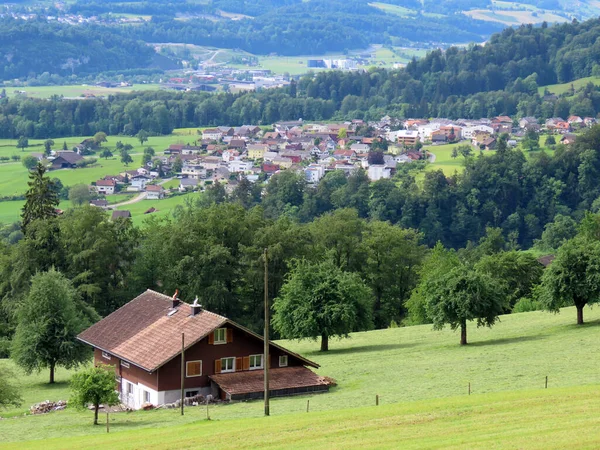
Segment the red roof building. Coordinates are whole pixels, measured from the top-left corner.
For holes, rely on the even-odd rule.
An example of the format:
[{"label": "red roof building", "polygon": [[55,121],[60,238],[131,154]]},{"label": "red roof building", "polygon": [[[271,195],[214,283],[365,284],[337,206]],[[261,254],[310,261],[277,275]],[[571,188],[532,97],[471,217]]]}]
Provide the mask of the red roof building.
[{"label": "red roof building", "polygon": [[[158,405],[174,402],[181,398],[182,334],[184,342],[184,394],[188,397],[209,394],[232,400],[261,397],[263,392],[263,341],[261,336],[222,316],[205,310],[196,302],[191,305],[180,301],[176,296],[170,297],[148,289],[130,302],[81,333],[78,339],[94,348],[94,362],[108,364],[114,367],[122,403],[136,409],[147,403]],[[319,368],[317,364],[276,344],[270,342],[269,365],[274,371],[271,396],[328,390],[329,382],[311,371],[308,367]]]}]

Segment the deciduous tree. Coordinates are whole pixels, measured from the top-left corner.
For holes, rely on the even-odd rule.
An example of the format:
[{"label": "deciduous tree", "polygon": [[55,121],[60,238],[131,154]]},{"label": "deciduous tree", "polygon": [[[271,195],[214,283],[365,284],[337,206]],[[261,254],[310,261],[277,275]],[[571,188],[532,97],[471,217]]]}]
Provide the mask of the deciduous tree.
[{"label": "deciduous tree", "polygon": [[76,367],[88,359],[90,355],[89,350],[81,343],[76,340],[76,336],[89,324],[78,312],[80,305],[76,292],[71,283],[58,271],[51,269],[50,271],[38,273],[32,277],[30,291],[19,312],[19,319],[12,346],[11,356],[18,365],[28,373],[46,368],[50,371],[49,382],[54,384],[54,373],[57,366],[68,368]]},{"label": "deciduous tree", "polygon": [[305,339],[314,339],[321,338],[321,351],[329,350],[329,337],[345,337],[351,332],[372,329],[372,293],[357,274],[344,272],[329,261],[313,264],[306,261],[297,261],[281,290],[279,297],[275,299],[273,307],[275,311],[273,318],[273,326],[284,338]]},{"label": "deciduous tree", "polygon": [[15,379],[15,375],[10,371],[4,367],[0,367],[0,407],[6,408],[10,406],[18,406],[22,403],[22,399],[19,392],[18,388],[14,385],[13,380]]},{"label": "deciduous tree", "polygon": [[119,399],[116,387],[114,369],[111,365],[100,365],[88,368],[73,375],[71,379],[71,385],[72,393],[70,403],[80,409],[86,408],[88,404],[94,405],[94,425],[98,425],[98,413],[100,404],[111,406],[119,404]]},{"label": "deciduous tree", "polygon": [[547,269],[542,277],[540,300],[546,309],[553,312],[559,312],[560,307],[575,305],[577,312],[577,325],[584,324],[583,311],[585,305],[600,302],[600,242],[594,240],[586,239],[581,235],[568,241],[560,247],[555,259]]},{"label": "deciduous tree", "polygon": [[467,345],[467,322],[473,320],[477,321],[477,326],[491,326],[498,320],[498,316],[503,313],[505,304],[502,287],[490,276],[476,271],[471,268],[461,264],[450,271],[427,281],[422,292],[426,301],[427,313],[431,317],[435,329],[441,329],[447,324],[454,330],[461,329],[460,345]]}]

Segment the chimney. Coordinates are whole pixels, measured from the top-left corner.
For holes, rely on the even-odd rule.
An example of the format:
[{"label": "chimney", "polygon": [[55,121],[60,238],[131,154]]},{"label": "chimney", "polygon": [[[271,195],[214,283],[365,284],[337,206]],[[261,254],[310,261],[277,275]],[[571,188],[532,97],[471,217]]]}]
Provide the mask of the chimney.
[{"label": "chimney", "polygon": [[180,299],[178,297],[179,291],[177,288],[172,298],[172,308],[176,308],[180,303]]},{"label": "chimney", "polygon": [[198,314],[202,311],[202,304],[201,306],[198,302],[198,298],[197,295],[192,305],[191,306],[191,315],[194,316]]}]

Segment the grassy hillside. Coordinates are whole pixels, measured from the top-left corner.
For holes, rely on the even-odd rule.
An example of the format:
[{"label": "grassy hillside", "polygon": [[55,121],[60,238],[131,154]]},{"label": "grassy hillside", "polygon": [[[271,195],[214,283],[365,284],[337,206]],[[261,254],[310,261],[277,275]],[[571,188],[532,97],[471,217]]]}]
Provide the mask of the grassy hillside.
[{"label": "grassy hillside", "polygon": [[589,77],[581,78],[572,82],[543,86],[538,88],[539,95],[543,95],[546,89],[550,92],[559,95],[568,92],[572,86],[576,91],[591,82],[595,85],[600,85],[600,77]]},{"label": "grassy hillside", "polygon": [[[532,411],[538,402],[539,392],[527,393],[544,387],[545,377],[549,375],[549,387],[554,389],[600,384],[597,358],[593,357],[600,328],[600,308],[585,310],[585,326],[575,326],[575,309],[567,308],[557,315],[539,312],[503,316],[500,323],[492,329],[477,329],[472,323],[469,327],[470,346],[460,347],[458,334],[449,330],[433,331],[429,325],[355,333],[348,339],[330,342],[330,353],[321,353],[317,342],[282,342],[286,346],[321,364],[318,373],[335,378],[339,385],[326,394],[274,399],[271,407],[272,415],[283,424],[303,423],[306,417],[306,401],[310,399],[310,413],[322,413],[308,428],[314,431],[317,441],[320,433],[327,433],[330,427],[320,425],[320,417],[339,417],[341,431],[333,432],[330,438],[343,439],[345,427],[351,428],[354,416],[368,418],[371,410],[357,409],[373,406],[376,394],[380,395],[382,405],[399,404],[389,410],[390,415],[402,415],[413,410],[432,412],[440,408],[445,411],[439,418],[461,415],[463,400],[437,400],[429,404],[409,402],[466,396],[469,382],[474,395],[501,393],[487,397],[480,405],[509,398],[514,399],[503,412],[494,407],[489,412],[489,423],[480,409],[475,409],[471,418],[464,417],[454,424],[448,422],[445,426],[461,431],[466,423],[498,436],[491,426],[496,421],[512,423],[505,431],[506,436],[527,432],[520,428],[520,413],[529,407],[519,403],[518,399],[532,397]],[[102,429],[90,425],[92,417],[90,412],[68,410],[41,416],[20,417],[1,422],[0,442],[100,434]],[[205,410],[190,408],[183,419],[177,411],[165,410],[114,415],[114,433],[144,427],[143,437],[151,428],[168,427],[189,423],[205,417]],[[241,442],[244,428],[257,422],[225,420],[261,417],[263,407],[260,401],[211,407],[211,418],[218,420],[206,433],[217,436],[224,429],[241,434],[230,445]],[[17,377],[27,399],[23,407],[0,413],[6,416],[20,415],[35,401],[66,399],[68,394],[66,382],[70,372],[59,369],[57,386],[50,388],[46,385],[47,374]],[[584,396],[593,389],[558,390],[556,402],[567,396]],[[413,422],[427,424],[429,415],[418,418],[390,419],[392,423]],[[431,418],[431,427],[420,430],[418,435],[427,436],[437,427]],[[170,429],[155,430],[157,442],[160,434],[180,435]],[[567,428],[568,423],[558,420],[539,425],[544,429],[561,423]],[[115,444],[125,445],[130,438],[116,438]],[[565,410],[577,409],[577,402],[565,405]],[[383,419],[371,424],[386,427]],[[586,419],[582,416],[573,419],[573,424]],[[11,367],[11,362],[4,360],[0,364]],[[289,435],[296,436],[291,428]],[[561,408],[551,408],[558,413]]]},{"label": "grassy hillside", "polygon": [[[136,91],[159,90],[161,85],[155,84],[138,84],[130,87],[106,88],[97,86],[81,85],[44,86],[37,86],[13,88],[11,87],[6,88],[6,92],[9,97],[17,96],[17,95],[36,98],[48,98],[54,95],[69,97],[80,97],[89,94],[100,97],[105,96]],[[26,94],[19,94],[18,91],[24,91]]]},{"label": "grassy hillside", "polygon": [[[163,449],[202,448],[363,448],[400,448],[407,449],[462,448],[509,449],[594,448],[600,438],[600,419],[595,413],[600,397],[598,387],[589,387],[475,396],[403,404],[375,406],[343,410],[333,413],[309,413],[232,421],[207,421],[197,418],[195,422],[185,425],[114,433],[116,423],[108,435],[98,426],[96,435],[27,443],[27,448],[62,449],[95,448],[159,448]],[[20,443],[5,448],[22,448]]]},{"label": "grassy hillside", "polygon": [[[105,159],[99,158],[95,165],[80,169],[62,169],[49,172],[49,176],[59,178],[65,186],[70,186],[80,183],[88,184],[107,175],[115,175],[123,171],[138,168],[141,163],[143,149],[148,146],[152,146],[158,153],[162,153],[170,144],[181,143],[190,143],[199,137],[195,129],[182,129],[169,136],[160,136],[150,137],[143,147],[135,137],[108,136],[108,142],[103,145],[114,150],[117,141],[131,144],[134,148],[131,153],[135,162],[127,166],[122,164],[116,150],[113,158]],[[26,168],[19,162],[0,163],[0,197],[24,194],[27,188],[28,174]],[[22,157],[32,152],[37,153],[43,153],[43,140],[29,139],[29,147],[22,151],[16,148],[17,140],[0,139],[0,156],[20,155]],[[11,201],[7,202],[0,202],[0,223],[10,223],[18,220],[23,201]],[[183,197],[177,197],[172,200],[167,200],[159,202],[162,206],[155,204],[150,205],[145,201],[135,205],[141,213],[152,206],[161,210],[161,215],[165,214],[177,204],[183,204]],[[82,141],[84,137],[55,138],[55,150],[62,149],[63,142],[67,142],[67,147],[71,148]],[[172,183],[166,187],[174,187]]]}]

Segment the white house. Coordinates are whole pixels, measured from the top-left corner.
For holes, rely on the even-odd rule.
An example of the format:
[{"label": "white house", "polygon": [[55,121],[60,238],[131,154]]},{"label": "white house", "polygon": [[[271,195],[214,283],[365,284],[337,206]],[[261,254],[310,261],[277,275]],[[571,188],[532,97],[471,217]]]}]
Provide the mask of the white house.
[{"label": "white house", "polygon": [[247,172],[251,170],[253,166],[253,165],[252,161],[242,160],[233,160],[228,163],[228,167],[230,172],[234,173],[241,172]]},{"label": "white house", "polygon": [[133,191],[144,191],[146,187],[146,185],[150,180],[150,178],[144,175],[138,175],[131,178],[131,186],[126,190]]},{"label": "white house", "polygon": [[164,189],[162,186],[158,185],[147,185],[146,190],[147,194],[146,199],[151,200],[158,200],[163,198],[164,196]]},{"label": "white house", "polygon": [[103,194],[108,195],[114,194],[116,185],[116,181],[112,180],[98,180],[96,183],[96,190],[99,194]]},{"label": "white house", "polygon": [[307,167],[304,170],[306,181],[309,183],[315,184],[319,182],[324,175],[325,171],[323,165],[312,164]]},{"label": "white house", "polygon": [[221,130],[217,129],[205,129],[202,134],[203,139],[209,140],[213,141],[213,140],[217,141],[220,140],[223,134]]},{"label": "white house", "polygon": [[203,166],[199,165],[184,165],[181,172],[184,177],[195,179],[206,178],[207,174],[206,170]]},{"label": "white house", "polygon": [[371,181],[376,181],[385,178],[390,178],[391,174],[391,169],[383,165],[370,165],[367,170],[368,176]]}]

